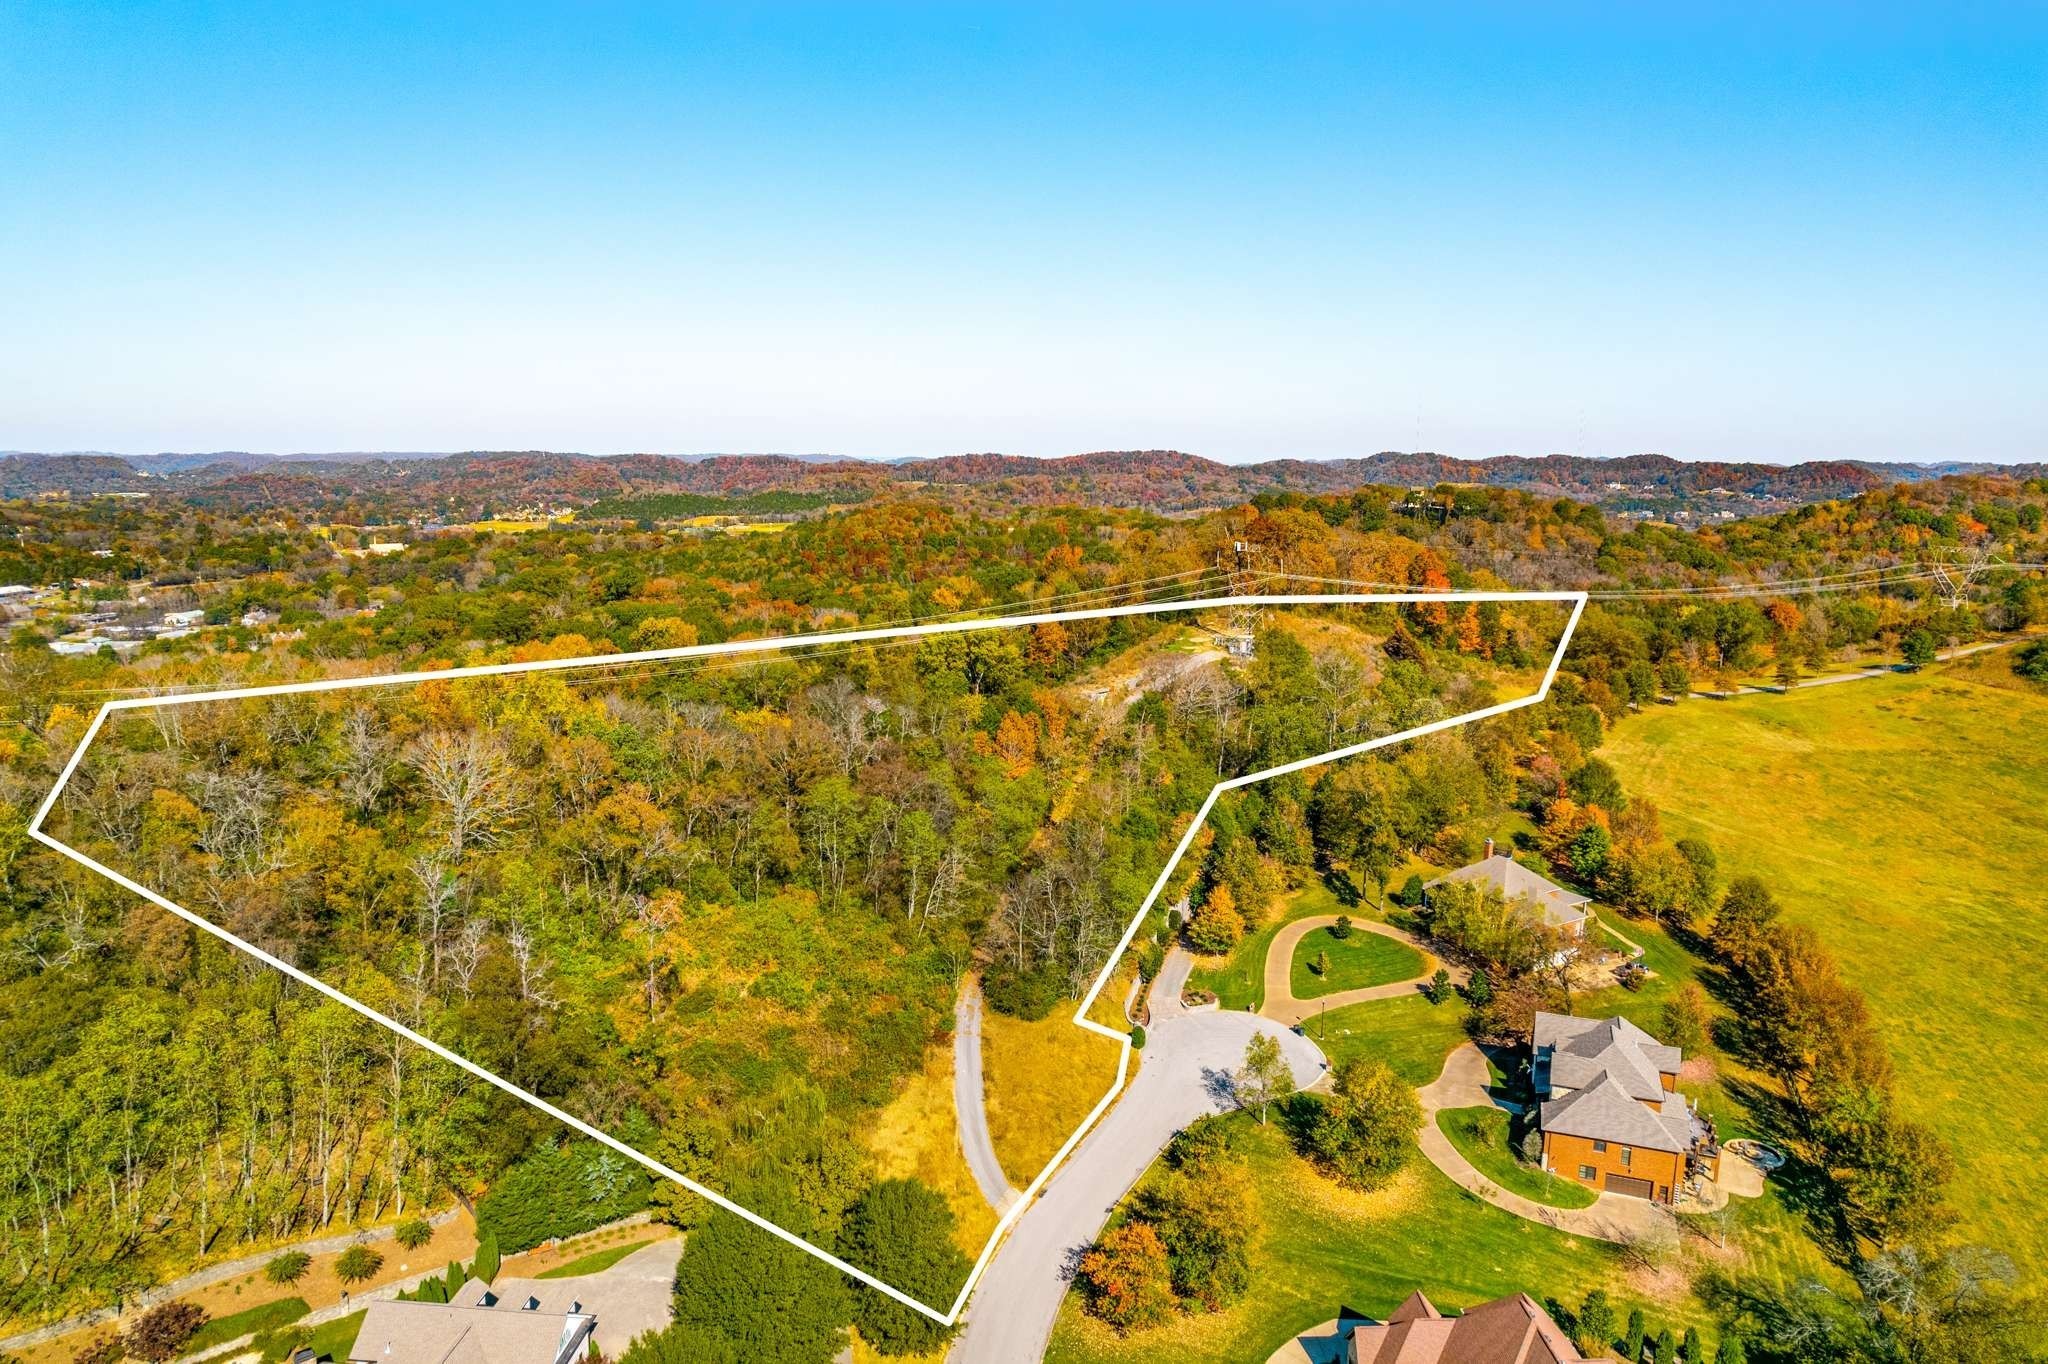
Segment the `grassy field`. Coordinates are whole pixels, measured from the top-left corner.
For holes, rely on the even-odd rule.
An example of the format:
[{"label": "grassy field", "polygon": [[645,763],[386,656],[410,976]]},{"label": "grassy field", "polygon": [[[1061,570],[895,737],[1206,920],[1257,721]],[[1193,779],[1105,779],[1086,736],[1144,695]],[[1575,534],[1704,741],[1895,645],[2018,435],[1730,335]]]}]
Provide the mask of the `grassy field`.
[{"label": "grassy field", "polygon": [[944,1196],[956,1219],[954,1243],[971,1257],[978,1253],[995,1226],[995,1215],[980,1191],[960,1145],[953,1096],[952,1048],[950,1042],[928,1048],[923,1069],[906,1083],[896,1099],[879,1114],[866,1134],[878,1178],[915,1177]]},{"label": "grassy field", "polygon": [[539,1273],[535,1277],[541,1279],[552,1279],[578,1277],[598,1273],[609,1268],[630,1254],[652,1243],[654,1238],[646,1238],[595,1251]]},{"label": "grassy field", "polygon": [[[1423,955],[1406,944],[1368,931],[1355,931],[1345,938],[1337,938],[1330,927],[1310,931],[1295,948],[1291,965],[1291,987],[1294,997],[1301,999],[1406,980],[1423,973]],[[1311,967],[1321,953],[1329,954],[1328,975],[1318,975]]]},{"label": "grassy field", "polygon": [[1160,1360],[1257,1364],[1293,1335],[1336,1316],[1340,1307],[1382,1316],[1416,1288],[1425,1288],[1440,1307],[1464,1307],[1518,1290],[1577,1302],[1589,1288],[1604,1286],[1626,1306],[1641,1303],[1654,1324],[1684,1325],[1694,1305],[1687,1299],[1656,1307],[1633,1285],[1617,1251],[1501,1212],[1460,1190],[1419,1158],[1386,1189],[1370,1194],[1352,1193],[1324,1178],[1292,1151],[1278,1123],[1261,1129],[1249,1115],[1234,1117],[1261,1204],[1261,1230],[1251,1256],[1253,1291],[1244,1302],[1224,1312],[1193,1316],[1123,1338],[1081,1312],[1078,1295],[1068,1295],[1045,1358],[1048,1364],[1130,1364]]},{"label": "grassy field", "polygon": [[1595,1194],[1573,1180],[1563,1179],[1518,1161],[1509,1146],[1509,1118],[1505,1111],[1491,1106],[1444,1110],[1436,1115],[1437,1124],[1453,1145],[1485,1175],[1504,1188],[1550,1206],[1572,1208],[1592,1206]]},{"label": "grassy field", "polygon": [[[1713,841],[1726,871],[1764,876],[1792,918],[1815,925],[1870,1001],[1891,1042],[1904,1106],[1948,1137],[1960,1167],[1951,1192],[1968,1234],[2038,1266],[2048,1254],[2048,1126],[2048,1069],[2032,1063],[2040,1019],[2048,1014],[2048,901],[2040,874],[2048,853],[2048,695],[2011,676],[2009,651],[1998,651],[1921,672],[1795,692],[1658,708],[1621,724],[1604,752],[1629,790],[1657,802],[1670,834],[1698,833]],[[1992,1090],[1970,1058],[2001,1058]]]},{"label": "grassy field", "polygon": [[291,1297],[266,1303],[208,1321],[183,1347],[183,1353],[197,1353],[247,1334],[270,1332],[295,1322],[306,1315],[310,1309],[308,1303],[301,1297]]},{"label": "grassy field", "polygon": [[1120,1044],[1072,1024],[1072,1006],[1064,1001],[1048,1018],[1035,1022],[1008,1017],[988,1008],[983,1017],[983,1059],[985,1102],[991,1138],[998,1159],[1013,1186],[1023,1190],[1077,1128],[1115,1080]]}]

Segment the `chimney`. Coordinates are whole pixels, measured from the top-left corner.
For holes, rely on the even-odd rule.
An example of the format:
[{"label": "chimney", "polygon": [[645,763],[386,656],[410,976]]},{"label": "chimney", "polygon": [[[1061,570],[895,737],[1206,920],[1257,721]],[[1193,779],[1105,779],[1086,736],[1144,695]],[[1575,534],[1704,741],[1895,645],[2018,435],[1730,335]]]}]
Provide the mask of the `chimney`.
[{"label": "chimney", "polygon": [[1495,840],[1490,837],[1485,840],[1484,851],[1484,855],[1485,859],[1492,859],[1496,854]]}]

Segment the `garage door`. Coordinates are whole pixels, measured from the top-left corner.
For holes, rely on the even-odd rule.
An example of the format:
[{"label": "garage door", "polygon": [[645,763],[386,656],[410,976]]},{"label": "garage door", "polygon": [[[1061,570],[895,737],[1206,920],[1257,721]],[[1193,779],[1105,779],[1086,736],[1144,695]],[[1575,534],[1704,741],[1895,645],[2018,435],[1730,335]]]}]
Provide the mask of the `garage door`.
[{"label": "garage door", "polygon": [[1608,1191],[1645,1199],[1654,1198],[1654,1184],[1650,1180],[1632,1177],[1610,1172],[1605,1175],[1605,1187]]}]

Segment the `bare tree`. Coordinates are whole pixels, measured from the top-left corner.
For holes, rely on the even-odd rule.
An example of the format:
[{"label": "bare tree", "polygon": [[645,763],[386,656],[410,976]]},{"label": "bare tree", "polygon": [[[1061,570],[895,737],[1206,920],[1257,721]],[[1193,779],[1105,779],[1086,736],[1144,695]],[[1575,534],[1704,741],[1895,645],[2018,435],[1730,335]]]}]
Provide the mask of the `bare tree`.
[{"label": "bare tree", "polygon": [[422,898],[418,919],[418,929],[431,982],[438,984],[442,963],[443,925],[456,899],[459,885],[445,856],[437,852],[419,854],[411,860],[410,869],[421,889]]},{"label": "bare tree", "polygon": [[407,748],[407,761],[419,773],[429,793],[442,808],[450,860],[459,862],[468,845],[491,843],[524,805],[515,770],[501,739],[492,731],[469,730],[457,732],[439,730],[420,738]]},{"label": "bare tree", "polygon": [[388,784],[395,748],[376,712],[369,706],[357,705],[344,717],[340,729],[339,779],[344,800],[361,816],[373,810]]},{"label": "bare tree", "polygon": [[530,931],[523,923],[513,919],[504,929],[504,938],[518,977],[520,997],[523,1001],[541,1008],[553,1008],[559,1001],[546,982],[546,966]]}]

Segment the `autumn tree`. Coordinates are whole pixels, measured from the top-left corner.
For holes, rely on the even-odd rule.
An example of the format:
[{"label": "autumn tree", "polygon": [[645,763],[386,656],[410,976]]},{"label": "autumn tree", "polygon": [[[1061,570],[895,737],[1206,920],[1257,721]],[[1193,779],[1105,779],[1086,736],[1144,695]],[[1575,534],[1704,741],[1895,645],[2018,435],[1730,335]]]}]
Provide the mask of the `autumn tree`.
[{"label": "autumn tree", "polygon": [[1124,1332],[1158,1324],[1170,1318],[1175,1303],[1168,1253],[1156,1230],[1148,1222],[1132,1221],[1107,1231],[1080,1261],[1076,1276],[1086,1294],[1089,1312]]},{"label": "autumn tree", "polygon": [[1414,1092],[1383,1062],[1356,1056],[1338,1065],[1330,1098],[1323,1101],[1308,1126],[1306,1144],[1319,1163],[1345,1185],[1364,1190],[1380,1188],[1404,1166],[1415,1150],[1415,1134],[1423,1119]]}]

